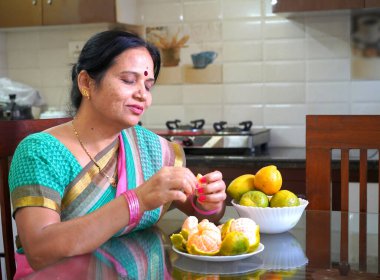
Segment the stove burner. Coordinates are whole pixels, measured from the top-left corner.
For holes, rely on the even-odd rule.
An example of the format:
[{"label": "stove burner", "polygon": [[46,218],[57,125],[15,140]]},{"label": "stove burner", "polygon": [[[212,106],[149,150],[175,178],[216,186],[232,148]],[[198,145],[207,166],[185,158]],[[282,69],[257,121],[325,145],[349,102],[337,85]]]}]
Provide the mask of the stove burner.
[{"label": "stove burner", "polygon": [[224,121],[220,121],[222,122],[216,122],[213,124],[214,130],[218,133],[238,132],[242,133],[246,133],[250,132],[252,125],[252,121],[245,121],[238,123],[240,124],[238,125],[242,127],[226,127],[224,126],[228,123]]},{"label": "stove burner", "polygon": [[203,119],[199,119],[191,121],[190,120],[191,125],[189,124],[185,125],[181,125],[179,124],[181,121],[177,119],[173,120],[175,121],[168,121],[167,120],[166,125],[169,130],[174,130],[191,131],[195,131],[202,130],[205,123],[205,120]]}]

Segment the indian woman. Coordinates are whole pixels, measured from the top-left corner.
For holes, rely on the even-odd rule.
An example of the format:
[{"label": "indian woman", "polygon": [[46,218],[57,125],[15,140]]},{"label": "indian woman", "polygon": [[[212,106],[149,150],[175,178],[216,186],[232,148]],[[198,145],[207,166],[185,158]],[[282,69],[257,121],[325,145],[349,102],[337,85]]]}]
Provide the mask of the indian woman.
[{"label": "indian woman", "polygon": [[142,116],[152,103],[152,90],[159,74],[161,61],[159,52],[155,47],[136,35],[123,31],[105,31],[92,36],[84,46],[78,59],[72,68],[71,104],[74,109],[73,120],[27,137],[18,145],[11,163],[9,180],[14,216],[17,227],[16,280],[67,257],[93,252],[110,238],[153,226],[170,207],[177,208],[187,215],[192,215],[215,222],[220,220],[225,210],[226,187],[220,172],[215,171],[198,178],[185,166],[185,157],[182,147],[166,140],[138,124]]}]

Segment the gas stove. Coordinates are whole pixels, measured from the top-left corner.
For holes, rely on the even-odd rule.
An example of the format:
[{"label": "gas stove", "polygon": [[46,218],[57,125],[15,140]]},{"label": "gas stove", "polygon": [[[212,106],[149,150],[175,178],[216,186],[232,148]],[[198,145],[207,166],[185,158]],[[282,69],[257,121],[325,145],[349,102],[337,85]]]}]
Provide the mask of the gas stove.
[{"label": "gas stove", "polygon": [[189,124],[182,125],[180,120],[166,121],[167,130],[153,130],[159,135],[167,139],[178,143],[183,146],[185,153],[193,155],[250,155],[261,152],[266,149],[270,138],[270,129],[252,129],[252,121],[246,121],[239,123],[239,126],[228,126],[228,122],[222,121],[213,123],[213,129],[204,129],[205,120],[201,119],[190,121]]}]

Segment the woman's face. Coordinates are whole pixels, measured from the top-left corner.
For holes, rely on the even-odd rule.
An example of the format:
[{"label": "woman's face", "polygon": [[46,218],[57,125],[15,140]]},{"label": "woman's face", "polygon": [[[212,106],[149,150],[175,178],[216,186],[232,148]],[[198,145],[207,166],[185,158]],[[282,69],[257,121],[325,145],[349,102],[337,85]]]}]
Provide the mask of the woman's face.
[{"label": "woman's face", "polygon": [[153,61],[147,49],[143,48],[133,48],[125,51],[115,58],[115,62],[106,72],[99,86],[93,88],[93,94],[91,94],[91,102],[98,114],[110,121],[115,125],[118,125],[124,128],[135,125],[138,123],[142,115],[151,104],[152,98],[150,91],[154,84],[154,76]]}]

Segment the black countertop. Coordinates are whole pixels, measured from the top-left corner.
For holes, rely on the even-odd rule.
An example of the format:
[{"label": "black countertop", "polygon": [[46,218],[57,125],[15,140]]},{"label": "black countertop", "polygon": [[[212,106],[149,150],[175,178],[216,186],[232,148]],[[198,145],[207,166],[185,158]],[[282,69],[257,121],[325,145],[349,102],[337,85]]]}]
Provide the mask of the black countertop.
[{"label": "black countertop", "polygon": [[[269,147],[266,151],[257,154],[237,156],[227,155],[186,155],[187,166],[202,166],[223,167],[232,166],[236,167],[241,166],[245,166],[248,164],[262,166],[274,164],[279,168],[305,168],[306,160],[306,148],[273,147]],[[368,154],[368,169],[374,169],[378,167],[378,163],[379,155],[377,150],[370,150]],[[353,164],[354,169],[359,161],[359,154],[357,150],[352,150],[350,154],[352,164]],[[333,150],[332,154],[333,162],[333,167],[339,165],[340,151]]]}]

